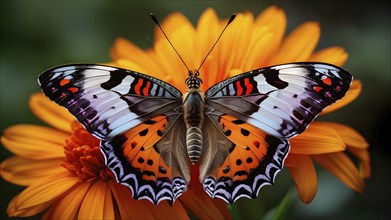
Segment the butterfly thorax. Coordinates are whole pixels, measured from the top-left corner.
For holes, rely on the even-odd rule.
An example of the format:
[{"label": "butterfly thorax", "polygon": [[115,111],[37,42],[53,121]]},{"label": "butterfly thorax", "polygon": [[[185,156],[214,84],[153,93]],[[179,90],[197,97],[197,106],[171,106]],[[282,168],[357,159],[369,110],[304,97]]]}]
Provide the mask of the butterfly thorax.
[{"label": "butterfly thorax", "polygon": [[202,134],[201,127],[203,123],[203,117],[204,101],[203,94],[200,90],[200,86],[202,82],[197,71],[193,73],[189,71],[189,76],[186,80],[186,84],[188,85],[188,91],[184,96],[183,103],[184,115],[184,119],[186,126],[187,131],[186,134],[186,142],[188,155],[190,160],[193,165],[198,161],[201,155],[202,147]]}]

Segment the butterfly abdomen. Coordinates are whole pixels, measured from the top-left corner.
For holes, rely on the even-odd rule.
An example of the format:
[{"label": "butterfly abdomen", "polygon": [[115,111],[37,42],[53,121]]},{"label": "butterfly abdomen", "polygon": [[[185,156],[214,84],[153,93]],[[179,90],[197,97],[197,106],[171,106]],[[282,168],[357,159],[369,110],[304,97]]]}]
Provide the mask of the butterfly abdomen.
[{"label": "butterfly abdomen", "polygon": [[203,114],[204,102],[202,96],[199,92],[195,90],[196,91],[191,91],[185,96],[183,108],[184,108],[184,117],[186,125],[187,130],[186,135],[186,141],[188,156],[192,164],[196,164],[201,155],[202,149],[202,132],[201,128],[203,121]]}]

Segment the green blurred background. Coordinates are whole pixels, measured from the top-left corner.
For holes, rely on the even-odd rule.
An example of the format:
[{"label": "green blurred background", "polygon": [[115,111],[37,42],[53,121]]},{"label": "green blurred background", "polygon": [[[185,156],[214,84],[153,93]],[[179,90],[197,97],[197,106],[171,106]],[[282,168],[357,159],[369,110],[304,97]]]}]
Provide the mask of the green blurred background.
[{"label": "green blurred background", "polygon": [[[295,199],[287,214],[287,219],[388,219],[391,215],[389,204],[391,196],[391,177],[390,142],[386,129],[390,124],[391,92],[390,47],[390,4],[386,1],[213,1],[6,1],[2,0],[0,4],[1,39],[0,62],[0,131],[11,125],[21,123],[43,124],[28,109],[27,100],[32,93],[40,90],[36,81],[38,74],[50,67],[67,63],[93,63],[110,61],[109,49],[116,38],[122,36],[144,48],[150,46],[146,38],[152,38],[154,26],[149,16],[151,11],[162,20],[169,13],[179,11],[184,14],[195,24],[200,14],[208,7],[213,7],[221,17],[228,18],[232,13],[249,10],[256,15],[268,6],[274,4],[284,9],[288,19],[288,32],[303,22],[313,20],[320,22],[322,30],[318,49],[336,45],[343,46],[350,55],[345,67],[364,84],[360,98],[348,106],[320,120],[335,120],[356,128],[371,144],[370,152],[372,157],[372,177],[366,181],[367,187],[363,195],[353,192],[328,173],[317,167],[319,183],[318,193],[314,201],[308,206]],[[260,219],[267,208],[274,206],[278,203],[293,183],[285,169],[277,178],[276,186],[262,188],[259,199],[253,200],[241,199],[232,209],[236,219]],[[23,189],[8,183],[0,179],[0,219],[6,219],[6,207],[11,198]],[[0,153],[0,161],[12,155],[1,146]]]}]

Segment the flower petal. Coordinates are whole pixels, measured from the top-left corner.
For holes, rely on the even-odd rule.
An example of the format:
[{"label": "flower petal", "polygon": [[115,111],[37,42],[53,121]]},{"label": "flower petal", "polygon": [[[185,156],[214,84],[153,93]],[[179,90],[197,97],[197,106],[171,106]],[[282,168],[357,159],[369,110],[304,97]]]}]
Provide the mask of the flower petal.
[{"label": "flower petal", "polygon": [[159,75],[153,75],[155,74],[159,74],[161,71],[159,67],[155,61],[145,52],[137,46],[127,40],[123,38],[119,38],[115,40],[115,41],[110,51],[113,60],[117,62],[119,60],[126,60],[133,65],[123,67],[121,68],[126,68],[135,71],[143,73],[147,73],[152,76],[159,77]]},{"label": "flower petal", "polygon": [[64,108],[60,107],[60,106],[53,102],[42,93],[36,93],[30,96],[29,105],[32,112],[43,121],[48,124],[54,127],[66,132],[71,133],[70,123],[75,120],[73,116]]},{"label": "flower petal", "polygon": [[361,81],[357,80],[353,80],[353,81],[350,88],[343,98],[334,103],[326,108],[320,113],[322,114],[326,114],[334,111],[338,109],[343,107],[343,106],[347,105],[357,98],[360,94],[362,89],[362,86]]},{"label": "flower petal", "polygon": [[[172,33],[184,26],[193,26],[186,16],[179,12],[174,12],[165,17],[161,23],[162,29],[166,32],[168,36],[171,41],[177,43],[171,39],[174,34]],[[155,29],[155,42],[161,40],[166,40],[163,33],[162,32],[157,26]]]},{"label": "flower petal", "polygon": [[345,48],[339,47],[330,47],[316,52],[309,57],[307,61],[318,62],[323,62],[333,64],[337,66],[343,66],[346,61],[348,57],[348,55],[344,49]]},{"label": "flower petal", "polygon": [[68,193],[63,197],[53,206],[46,212],[43,218],[44,219],[74,219],[76,218],[79,211],[80,206],[88,190],[92,184],[91,182],[83,182],[75,187]]},{"label": "flower petal", "polygon": [[84,198],[80,207],[78,215],[78,219],[114,219],[114,215],[113,204],[111,199],[111,195],[109,187],[108,182],[104,181],[96,181],[89,189]]},{"label": "flower petal", "polygon": [[20,195],[21,194],[18,194],[11,200],[7,207],[7,215],[10,217],[26,217],[35,215],[41,212],[47,208],[52,204],[52,201],[47,202],[39,204],[38,205],[26,208],[22,208],[18,207],[17,206],[16,204]]},{"label": "flower petal", "polygon": [[221,75],[216,78],[222,80],[226,78],[229,71],[236,68],[241,68],[245,55],[250,43],[249,38],[252,34],[254,19],[253,15],[250,13],[238,13],[236,16],[235,21],[231,23],[229,28],[225,31],[224,35],[217,46],[216,57],[218,64],[218,73]]},{"label": "flower petal", "polygon": [[25,189],[17,198],[15,202],[15,208],[16,210],[20,209],[24,209],[32,207],[48,202],[52,201],[58,198],[78,183],[78,179],[69,172],[64,169],[64,172],[49,176],[42,179],[36,182]]},{"label": "flower petal", "polygon": [[[151,55],[155,61],[155,62],[159,63],[162,75],[167,76],[172,75],[172,80],[168,82],[180,90],[180,91],[185,92],[187,88],[186,84],[184,82],[187,76],[188,71],[173,49],[169,43],[166,39],[162,39],[155,42],[154,47],[154,53]],[[176,43],[174,45],[176,49],[181,56],[183,60],[190,69],[194,69],[198,68],[199,63],[197,63],[193,57],[195,50],[194,44],[195,36],[195,30],[193,26],[187,25],[188,26],[183,26],[175,30],[175,32],[170,38],[171,41]],[[198,57],[197,55],[194,57]]]},{"label": "flower petal", "polygon": [[255,26],[266,26],[270,28],[270,31],[274,33],[274,37],[276,42],[279,44],[284,36],[287,23],[286,15],[285,14],[284,10],[274,5],[267,7],[256,19],[255,22]]},{"label": "flower petal", "polygon": [[[146,205],[145,205],[147,201],[142,200],[140,201],[132,199],[132,195],[129,189],[124,186],[114,182],[110,181],[109,184],[114,200],[115,200],[118,207],[119,213],[121,219],[136,219],[141,217],[139,216],[141,216],[146,219],[153,219],[158,218],[153,215]],[[156,210],[159,211],[159,209]]]},{"label": "flower petal", "polygon": [[291,144],[290,154],[305,154],[307,155],[328,153],[341,151],[345,150],[345,145],[343,140],[337,131],[331,127],[326,126],[319,122],[313,122],[304,132],[295,137],[289,140]]},{"label": "flower petal", "polygon": [[352,148],[356,148],[365,149],[369,147],[369,144],[362,135],[355,130],[353,128],[343,124],[330,122],[318,122],[319,125],[328,127],[332,128],[337,131],[340,136],[341,136],[343,140],[346,145]]},{"label": "flower petal", "polygon": [[297,190],[300,200],[308,205],[314,198],[317,192],[317,177],[315,169],[310,156],[304,155],[295,155],[289,154],[287,160],[290,160],[294,162],[288,162],[288,164],[295,164],[295,166],[287,167],[296,185]]},{"label": "flower petal", "polygon": [[274,51],[275,47],[272,47],[276,44],[275,41],[274,34],[270,31],[268,27],[262,26],[260,27],[255,27],[252,32],[252,34],[248,48],[242,62],[241,68],[247,71],[260,68],[266,66],[271,56]]},{"label": "flower petal", "polygon": [[197,33],[197,37],[195,40],[196,45],[198,45],[195,49],[199,51],[198,53],[201,57],[197,57],[200,63],[205,57],[217,39],[221,31],[218,27],[222,27],[222,26],[216,13],[212,8],[208,8],[203,12],[198,21],[196,32]]},{"label": "flower petal", "polygon": [[320,28],[318,22],[306,22],[298,27],[286,37],[282,43],[280,48],[275,56],[271,61],[270,65],[274,65],[276,64],[293,62],[304,61],[308,59],[317,45],[320,35]]},{"label": "flower petal", "polygon": [[63,171],[63,168],[59,166],[60,162],[64,159],[56,159],[36,160],[32,160],[20,157],[12,157],[7,159],[1,163],[1,177],[10,182],[18,185],[22,185],[27,186],[32,184],[42,178]]},{"label": "flower petal", "polygon": [[133,199],[130,190],[126,187],[122,185],[118,184],[114,182],[110,182],[109,185],[112,192],[113,197],[116,201],[121,219],[137,219],[141,216],[146,219],[187,219],[189,218],[184,208],[179,201],[175,202],[171,207],[167,202],[162,202],[157,205],[153,205],[150,201],[144,200],[137,200]]},{"label": "flower petal", "polygon": [[358,158],[360,161],[359,169],[360,175],[364,178],[369,178],[371,174],[370,156],[368,151],[366,149],[362,149],[358,148],[348,147],[348,151]]},{"label": "flower petal", "polygon": [[231,217],[226,206],[222,200],[218,199],[213,199],[209,197],[202,188],[198,189],[188,189],[180,198],[181,201],[186,207],[189,210],[196,216],[200,219],[231,219]]},{"label": "flower petal", "polygon": [[1,138],[1,142],[8,150],[17,155],[28,158],[35,159],[64,158],[63,146],[65,139],[69,137],[69,134],[54,129],[41,126],[33,125],[16,125],[8,128],[4,131],[4,134]]},{"label": "flower petal", "polygon": [[345,153],[341,152],[326,154],[318,155],[313,155],[311,156],[314,160],[331,173],[339,179],[346,185],[350,188],[358,192],[363,192],[365,185],[357,169],[353,163]]},{"label": "flower petal", "polygon": [[166,202],[162,202],[157,205],[155,205],[149,202],[150,201],[143,200],[138,202],[145,202],[145,204],[154,215],[156,219],[190,219],[185,209],[179,201],[174,202],[172,206],[170,204]]},{"label": "flower petal", "polygon": [[259,63],[259,67],[268,65],[266,64],[270,62],[270,60],[276,52],[280,45],[282,40],[285,33],[287,22],[286,16],[284,10],[273,5],[267,8],[256,18],[255,23],[255,27],[267,27],[269,31],[272,35],[272,40],[267,48],[270,48],[270,54],[266,52],[263,54],[269,54],[269,58],[264,57],[262,63]]}]

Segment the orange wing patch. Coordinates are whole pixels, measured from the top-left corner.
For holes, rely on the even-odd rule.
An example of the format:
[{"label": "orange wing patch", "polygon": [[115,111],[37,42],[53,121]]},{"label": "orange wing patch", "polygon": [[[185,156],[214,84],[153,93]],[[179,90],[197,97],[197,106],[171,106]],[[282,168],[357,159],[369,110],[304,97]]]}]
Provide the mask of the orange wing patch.
[{"label": "orange wing patch", "polygon": [[172,204],[186,189],[187,185],[185,180],[180,176],[174,176],[171,170],[164,161],[156,145],[162,138],[170,124],[169,120],[164,114],[153,118],[141,124],[126,132],[111,139],[101,141],[101,150],[105,157],[106,164],[114,173],[118,182],[125,185],[131,189],[133,198],[140,199],[147,199],[155,204],[165,200]]},{"label": "orange wing patch", "polygon": [[203,180],[203,185],[206,192],[213,198],[220,198],[228,203],[232,203],[241,197],[254,198],[258,195],[259,189],[265,185],[273,184],[276,174],[283,168],[283,162],[289,151],[289,145],[288,141],[272,136],[253,126],[241,120],[229,115],[221,115],[218,120],[219,125],[228,140],[233,143],[224,161],[214,174],[213,172]]},{"label": "orange wing patch", "polygon": [[171,173],[169,168],[161,158],[158,151],[154,146],[161,138],[165,130],[168,123],[166,116],[158,116],[144,123],[137,126],[124,134],[127,140],[123,145],[123,149],[124,155],[133,167],[139,170],[139,172],[143,174],[142,178],[146,180],[156,181],[158,177],[159,178],[171,178]]},{"label": "orange wing patch", "polygon": [[224,115],[220,118],[219,122],[223,128],[224,133],[229,140],[235,144],[230,148],[230,152],[223,164],[218,171],[218,178],[223,177],[228,177],[234,181],[247,179],[248,174],[252,172],[255,168],[259,166],[259,162],[264,158],[267,153],[268,143],[265,142],[266,133],[261,130],[230,115]]}]

